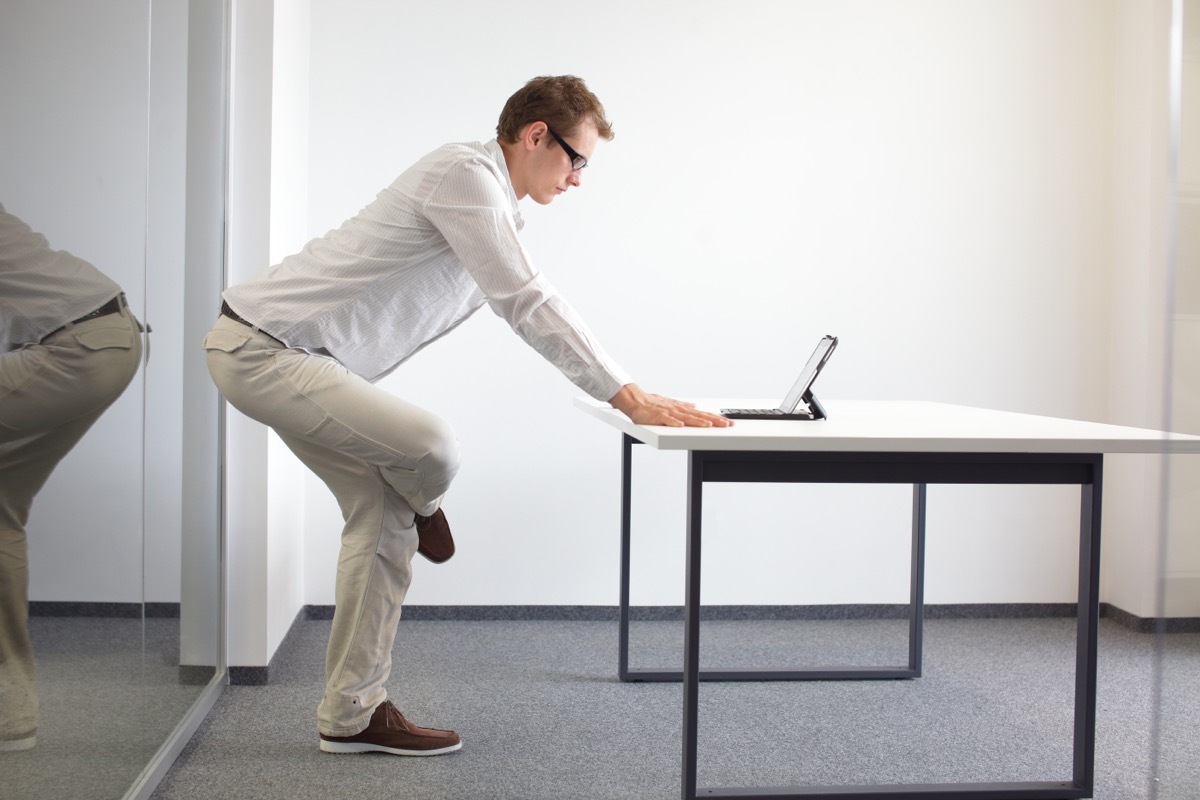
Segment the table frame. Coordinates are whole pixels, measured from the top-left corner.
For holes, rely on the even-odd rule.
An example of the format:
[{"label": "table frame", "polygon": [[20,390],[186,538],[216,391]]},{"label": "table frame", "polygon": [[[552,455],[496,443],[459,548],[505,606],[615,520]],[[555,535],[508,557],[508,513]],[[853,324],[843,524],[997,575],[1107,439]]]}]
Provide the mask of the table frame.
[{"label": "table frame", "polygon": [[[689,450],[683,687],[682,799],[723,798],[746,800],[814,799],[821,800],[866,800],[879,797],[900,800],[1055,800],[1093,796],[1099,589],[1099,568],[1103,455],[1096,453],[1057,453],[726,451]],[[1071,781],[874,785],[702,788],[697,786],[698,693],[701,680],[815,679],[810,669],[792,672],[738,670],[719,673],[699,669],[703,484],[716,482],[851,483],[901,483],[914,485],[914,563],[923,562],[925,487],[929,484],[1063,484],[1080,486],[1080,516],[1072,775]],[[628,550],[631,444],[639,440],[626,434],[623,442],[622,567],[622,667],[628,669]],[[677,673],[630,673],[636,680],[678,680]],[[834,669],[831,678],[845,679],[847,670]],[[919,656],[920,627],[918,623],[915,640]],[[921,588],[914,569],[914,587]]]},{"label": "table frame", "polygon": [[[924,571],[926,484],[913,484],[912,537],[910,571],[908,661],[905,666],[826,666],[797,669],[736,669],[700,670],[700,681],[844,680],[911,679],[921,676],[924,617]],[[624,682],[680,682],[683,676],[682,670],[663,668],[630,668],[629,663],[631,608],[631,587],[632,455],[633,445],[642,443],[627,434],[622,434],[621,543],[618,646],[618,678]]]}]

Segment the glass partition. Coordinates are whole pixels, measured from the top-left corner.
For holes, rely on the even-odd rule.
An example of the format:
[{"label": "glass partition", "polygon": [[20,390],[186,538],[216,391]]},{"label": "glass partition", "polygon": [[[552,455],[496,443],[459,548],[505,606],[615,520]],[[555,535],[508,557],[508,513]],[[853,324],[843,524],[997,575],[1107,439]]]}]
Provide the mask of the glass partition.
[{"label": "glass partition", "polygon": [[[1200,739],[1200,456],[1167,457],[1164,468],[1165,484],[1159,534],[1160,562],[1158,608],[1159,625],[1154,674],[1155,722],[1153,733],[1151,796],[1179,800],[1200,794],[1200,760],[1197,756],[1197,743]],[[1172,276],[1167,315],[1169,345],[1165,392],[1168,429],[1200,435],[1200,0],[1173,0],[1169,67],[1171,193],[1168,231]]]},{"label": "glass partition", "polygon": [[[0,30],[0,270],[6,343],[0,350],[0,469],[7,498],[28,478],[33,501],[22,530],[0,530],[10,570],[4,573],[1,647],[20,652],[25,624],[31,655],[0,662],[0,780],[4,796],[23,799],[145,797],[214,700],[225,680],[221,642],[221,542],[217,464],[217,396],[197,382],[199,316],[188,304],[210,310],[222,266],[226,1],[8,0]],[[69,410],[33,396],[32,381],[44,373],[51,389],[94,373],[110,394],[79,384]],[[131,353],[131,379],[117,379],[112,364],[91,354]],[[19,416],[18,400],[40,402],[36,413]],[[138,320],[120,342],[119,319]],[[61,331],[39,321],[61,313]],[[82,360],[56,367],[71,352]]]}]

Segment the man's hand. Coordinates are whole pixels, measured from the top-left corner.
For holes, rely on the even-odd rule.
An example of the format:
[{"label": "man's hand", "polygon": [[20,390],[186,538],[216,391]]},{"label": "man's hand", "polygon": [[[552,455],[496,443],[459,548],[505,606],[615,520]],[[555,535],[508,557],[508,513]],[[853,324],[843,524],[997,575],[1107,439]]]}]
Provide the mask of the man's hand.
[{"label": "man's hand", "polygon": [[696,409],[694,404],[644,392],[634,383],[624,385],[610,400],[610,404],[630,418],[634,423],[646,425],[660,425],[674,427],[728,427],[733,425],[733,421],[721,416]]}]

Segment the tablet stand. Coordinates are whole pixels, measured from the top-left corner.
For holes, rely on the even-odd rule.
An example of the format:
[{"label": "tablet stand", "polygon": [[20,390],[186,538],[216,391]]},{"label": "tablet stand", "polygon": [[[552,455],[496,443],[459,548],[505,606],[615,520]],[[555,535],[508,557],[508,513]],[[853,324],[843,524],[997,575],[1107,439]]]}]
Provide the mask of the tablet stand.
[{"label": "tablet stand", "polygon": [[813,415],[811,419],[816,420],[827,419],[827,414],[825,409],[822,404],[818,401],[810,389],[802,396],[802,400],[808,405],[811,410]]}]

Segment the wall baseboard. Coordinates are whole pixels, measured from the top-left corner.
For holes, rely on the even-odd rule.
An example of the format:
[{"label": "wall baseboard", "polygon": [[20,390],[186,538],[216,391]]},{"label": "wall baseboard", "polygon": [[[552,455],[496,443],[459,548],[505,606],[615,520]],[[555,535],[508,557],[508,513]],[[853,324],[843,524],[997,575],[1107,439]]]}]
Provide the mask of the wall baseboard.
[{"label": "wall baseboard", "polygon": [[216,673],[216,668],[213,666],[201,665],[180,665],[178,669],[179,681],[180,685],[206,685],[212,680]]},{"label": "wall baseboard", "polygon": [[173,618],[178,619],[180,615],[180,602],[83,602],[61,601],[29,601],[29,615],[39,617],[132,618]]},{"label": "wall baseboard", "polygon": [[[402,619],[410,621],[618,621],[618,606],[465,606],[404,606]],[[840,604],[791,606],[769,605],[713,605],[701,607],[701,619],[717,621],[790,620],[843,620],[906,619],[909,612],[908,604]],[[1029,618],[1074,617],[1076,606],[1070,603],[1054,604],[1018,603],[1014,604],[961,604],[925,605],[926,619],[979,618]],[[629,617],[634,621],[683,621],[683,606],[632,606]],[[329,620],[333,618],[334,605],[309,605],[304,608],[304,618],[308,620]]]},{"label": "wall baseboard", "polygon": [[[613,606],[405,606],[402,619],[412,621],[617,621],[619,609]],[[907,604],[840,604],[795,606],[749,605],[704,606],[701,610],[701,620],[845,620],[906,619],[909,613]],[[1073,603],[998,603],[994,604],[926,604],[925,619],[1018,619],[1075,617],[1077,605]],[[1114,621],[1129,629],[1144,633],[1179,633],[1200,632],[1200,618],[1143,618],[1103,602],[1099,609],[1100,616]],[[629,618],[634,621],[683,621],[683,606],[632,606]],[[334,609],[332,605],[307,605],[302,612],[305,620],[332,620]]]},{"label": "wall baseboard", "polygon": [[257,686],[265,686],[269,684],[270,666],[230,666],[228,669],[229,685]]},{"label": "wall baseboard", "polygon": [[[405,606],[403,618],[412,621],[617,621],[617,606],[565,606],[561,605],[487,606],[454,605],[450,606]],[[907,616],[908,606],[904,604],[841,604],[796,606],[754,605],[705,606],[701,611],[703,620],[806,620],[901,619]],[[180,603],[154,602],[143,603],[109,602],[29,601],[30,617],[125,618],[177,619],[180,615]],[[926,604],[926,619],[982,619],[1071,617],[1075,615],[1075,603],[999,603],[995,604]],[[1128,629],[1143,633],[1200,633],[1200,617],[1143,618],[1107,603],[1101,603],[1099,611],[1102,618],[1112,619]],[[630,609],[631,619],[637,621],[682,621],[683,606],[635,606]],[[297,620],[329,620],[333,618],[334,605],[305,605],[297,615]]]},{"label": "wall baseboard", "polygon": [[[583,605],[463,606],[405,606],[402,618],[407,621],[580,621],[617,622],[618,606]],[[704,606],[700,618],[713,621],[906,619],[908,612],[907,604],[846,604],[791,606],[759,605]],[[1070,618],[1076,615],[1075,603],[1001,603],[997,604],[926,604],[925,619],[1003,619]],[[103,603],[30,601],[30,616],[53,617],[179,618],[179,603]],[[284,652],[289,640],[298,634],[299,621],[332,620],[334,605],[307,605],[301,608],[267,666],[229,666],[229,681],[231,685],[268,686],[279,653]],[[1143,618],[1107,603],[1100,604],[1099,615],[1135,632],[1149,634],[1200,633],[1200,618]],[[631,621],[683,621],[683,606],[635,606],[630,609]],[[202,682],[204,674],[181,671],[182,682]]]},{"label": "wall baseboard", "polygon": [[1139,617],[1115,606],[1102,603],[1100,607],[1101,617],[1111,619],[1126,628],[1139,633],[1161,633],[1165,634],[1188,633],[1200,633],[1200,618],[1194,617],[1173,617],[1145,618]]}]

